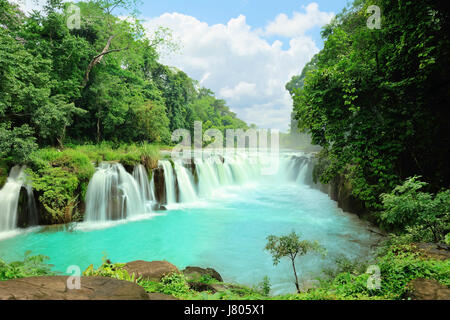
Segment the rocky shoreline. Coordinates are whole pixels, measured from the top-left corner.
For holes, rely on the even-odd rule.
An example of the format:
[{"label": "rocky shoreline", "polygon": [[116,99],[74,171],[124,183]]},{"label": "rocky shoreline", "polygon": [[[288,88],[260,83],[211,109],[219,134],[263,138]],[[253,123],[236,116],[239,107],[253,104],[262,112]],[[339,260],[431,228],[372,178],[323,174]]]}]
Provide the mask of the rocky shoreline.
[{"label": "rocky shoreline", "polygon": [[[68,276],[43,276],[41,277],[30,277],[4,281],[0,281],[0,300],[180,300],[173,296],[155,292],[148,293],[144,288],[132,282],[106,277],[90,277],[84,276],[80,277],[80,288],[71,289],[73,282],[73,278]],[[188,267],[181,271],[174,265],[166,261],[135,261],[125,264],[124,269],[131,275],[146,280],[159,282],[165,276],[175,273],[182,273],[189,281],[195,291],[211,291],[216,292],[227,287],[221,284],[208,284],[200,282],[201,277],[206,275],[218,281],[222,282],[223,280],[220,274],[215,270],[211,268]]]},{"label": "rocky shoreline", "polygon": [[[176,297],[159,292],[149,292],[135,282],[115,279],[110,277],[92,276],[83,276],[78,279],[80,286],[74,289],[74,278],[67,276],[42,276],[0,281],[0,300],[159,300],[181,300]],[[224,292],[231,289],[240,289],[238,285],[225,284],[221,275],[215,270],[211,268],[203,268],[190,266],[181,271],[174,265],[166,261],[139,261],[127,262],[123,267],[130,275],[134,275],[135,279],[141,279],[160,283],[164,277],[174,274],[183,274],[189,284],[190,289],[197,292],[207,292],[211,293]],[[450,300],[450,289],[433,279],[418,278],[409,281],[407,299],[418,300]],[[430,254],[436,260],[446,260],[450,258],[450,252],[433,246],[429,244],[423,244],[417,248]],[[204,281],[204,277],[215,280],[212,282]]]}]

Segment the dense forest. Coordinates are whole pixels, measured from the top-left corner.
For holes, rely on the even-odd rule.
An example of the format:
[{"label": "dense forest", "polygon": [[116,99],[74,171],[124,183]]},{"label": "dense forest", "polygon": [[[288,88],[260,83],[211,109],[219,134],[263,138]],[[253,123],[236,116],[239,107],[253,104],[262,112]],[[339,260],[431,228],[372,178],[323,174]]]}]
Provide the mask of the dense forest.
[{"label": "dense forest", "polygon": [[[139,21],[134,17],[135,1],[98,1],[78,2],[81,19],[79,28],[69,28],[67,22],[70,15],[69,4],[56,0],[48,1],[42,12],[35,11],[26,16],[16,6],[5,0],[0,0],[0,93],[0,158],[9,159],[15,164],[27,162],[29,155],[39,147],[48,146],[62,147],[68,143],[80,144],[107,141],[131,143],[144,141],[152,143],[171,144],[171,131],[180,128],[193,130],[194,120],[203,121],[203,129],[216,128],[220,130],[231,128],[248,128],[245,123],[237,118],[223,100],[217,99],[212,91],[201,86],[182,71],[160,64],[158,50],[162,46],[170,49],[178,45],[170,40],[170,31],[162,28],[147,36]],[[119,19],[116,12],[129,12],[129,19]]]},{"label": "dense forest", "polygon": [[[324,48],[304,68],[302,74],[293,78],[286,86],[294,100],[294,110],[300,129],[311,134],[314,143],[322,146],[321,163],[316,172],[322,182],[329,182],[339,174],[351,183],[353,195],[360,200],[371,210],[381,209],[380,194],[390,191],[407,178],[417,175],[428,183],[428,191],[436,192],[450,186],[450,169],[448,165],[450,138],[448,108],[450,101],[450,39],[449,14],[442,1],[427,0],[423,1],[357,0],[323,29]],[[372,14],[368,8],[373,5],[381,7],[381,28],[369,28],[366,23]]]}]

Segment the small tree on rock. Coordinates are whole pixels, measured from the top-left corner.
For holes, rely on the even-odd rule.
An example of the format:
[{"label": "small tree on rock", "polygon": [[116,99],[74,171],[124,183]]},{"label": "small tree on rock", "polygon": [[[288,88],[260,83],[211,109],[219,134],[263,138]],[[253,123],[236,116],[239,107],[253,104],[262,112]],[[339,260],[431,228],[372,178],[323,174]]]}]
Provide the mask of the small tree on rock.
[{"label": "small tree on rock", "polygon": [[299,284],[297,273],[295,265],[295,259],[299,256],[305,255],[309,252],[318,252],[324,255],[326,250],[316,241],[313,242],[305,240],[300,240],[300,236],[293,231],[292,233],[286,236],[276,237],[278,236],[271,235],[267,237],[268,242],[267,243],[265,250],[269,251],[273,258],[273,262],[274,266],[278,265],[281,259],[282,258],[286,257],[290,258],[292,265],[293,270],[295,277],[295,283],[298,293],[300,293],[300,289]]}]

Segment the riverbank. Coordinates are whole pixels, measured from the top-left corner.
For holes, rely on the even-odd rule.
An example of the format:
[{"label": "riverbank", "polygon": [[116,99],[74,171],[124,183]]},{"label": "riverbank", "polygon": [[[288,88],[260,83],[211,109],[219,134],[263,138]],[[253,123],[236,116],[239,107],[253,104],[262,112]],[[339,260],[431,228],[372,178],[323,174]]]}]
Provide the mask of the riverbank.
[{"label": "riverbank", "polygon": [[375,261],[383,274],[378,287],[367,287],[371,280],[371,275],[365,272],[366,267],[358,263],[341,261],[338,269],[332,274],[302,285],[302,292],[298,294],[271,295],[270,279],[266,279],[258,285],[251,288],[237,284],[224,283],[219,272],[210,268],[188,267],[183,270],[166,261],[135,261],[124,264],[113,263],[106,259],[101,267],[95,270],[92,265],[84,271],[80,282],[81,286],[79,290],[66,289],[68,285],[77,283],[65,276],[58,276],[48,270],[43,257],[27,257],[25,261],[8,264],[0,261],[0,281],[0,292],[0,299],[33,300],[80,300],[89,299],[112,300],[270,300],[393,300],[406,299],[429,300],[445,300],[450,299],[449,279],[448,274],[450,267],[450,253],[447,249],[431,244],[414,244],[407,246],[398,246],[386,245],[383,253],[379,255]]}]

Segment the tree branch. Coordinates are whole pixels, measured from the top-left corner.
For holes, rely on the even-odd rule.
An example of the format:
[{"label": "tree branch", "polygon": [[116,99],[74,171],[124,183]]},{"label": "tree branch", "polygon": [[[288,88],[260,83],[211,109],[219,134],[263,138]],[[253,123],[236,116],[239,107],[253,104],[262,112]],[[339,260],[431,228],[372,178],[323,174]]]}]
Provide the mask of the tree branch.
[{"label": "tree branch", "polygon": [[100,63],[105,55],[115,52],[119,52],[121,51],[128,50],[128,47],[120,49],[115,49],[109,50],[112,41],[115,37],[115,35],[111,35],[113,36],[110,36],[107,42],[107,43],[101,53],[94,57],[90,63],[86,71],[82,86],[82,88],[86,86],[89,80],[89,76],[92,69],[99,63]]}]

